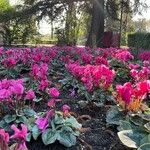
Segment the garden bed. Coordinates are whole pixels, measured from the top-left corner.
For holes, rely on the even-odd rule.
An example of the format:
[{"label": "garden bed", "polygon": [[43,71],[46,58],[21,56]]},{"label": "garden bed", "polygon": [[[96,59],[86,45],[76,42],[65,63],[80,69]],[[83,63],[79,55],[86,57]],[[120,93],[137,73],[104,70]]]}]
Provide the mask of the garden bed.
[{"label": "garden bed", "polygon": [[0,124],[0,146],[1,150],[9,150],[9,146],[15,143],[15,148],[11,150],[89,150],[130,150],[130,148],[141,150],[150,146],[149,134],[150,128],[150,113],[149,109],[150,87],[150,63],[143,54],[142,60],[135,60],[130,50],[110,48],[108,49],[97,49],[93,50],[89,48],[69,47],[58,47],[20,48],[5,49],[7,48],[0,48],[1,57],[0,62],[0,111],[1,115]]}]

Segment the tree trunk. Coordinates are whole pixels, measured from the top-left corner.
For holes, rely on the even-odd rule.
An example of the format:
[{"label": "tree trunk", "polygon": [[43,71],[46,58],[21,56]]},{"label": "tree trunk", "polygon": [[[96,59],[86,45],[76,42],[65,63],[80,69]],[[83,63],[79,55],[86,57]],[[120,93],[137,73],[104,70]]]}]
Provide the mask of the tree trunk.
[{"label": "tree trunk", "polygon": [[92,16],[90,31],[88,37],[86,44],[86,46],[93,47],[97,47],[95,46],[99,47],[103,46],[102,42],[104,31],[104,0],[93,0]]}]

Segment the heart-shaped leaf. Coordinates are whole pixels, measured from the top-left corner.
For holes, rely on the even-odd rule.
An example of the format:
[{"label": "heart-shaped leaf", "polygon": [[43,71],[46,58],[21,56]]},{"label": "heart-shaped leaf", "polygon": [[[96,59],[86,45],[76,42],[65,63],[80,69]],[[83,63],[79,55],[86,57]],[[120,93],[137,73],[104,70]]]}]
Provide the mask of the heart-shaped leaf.
[{"label": "heart-shaped leaf", "polygon": [[27,142],[30,142],[31,138],[31,133],[28,133],[26,139]]},{"label": "heart-shaped leaf", "polygon": [[43,142],[46,146],[47,145],[51,144],[55,142],[58,136],[57,132],[51,129],[47,129],[47,130],[43,132],[42,137]]},{"label": "heart-shaped leaf", "polygon": [[77,128],[81,128],[82,126],[83,125],[79,124],[77,120],[72,116],[68,118],[66,118],[65,123],[66,124],[70,124],[72,127]]},{"label": "heart-shaped leaf", "polygon": [[64,123],[64,119],[63,119],[62,115],[56,114],[54,119],[54,123],[57,124],[63,124]]},{"label": "heart-shaped leaf", "polygon": [[149,132],[150,130],[150,122],[149,122],[145,124],[144,126]]},{"label": "heart-shaped leaf", "polygon": [[128,130],[132,129],[131,125],[129,121],[125,121],[121,120],[120,123],[120,125],[117,129],[120,131],[124,130]]},{"label": "heart-shaped leaf", "polygon": [[143,119],[139,116],[135,115],[137,116],[130,117],[130,121],[136,125],[138,126],[142,126],[143,124]]},{"label": "heart-shaped leaf", "polygon": [[142,140],[141,138],[140,145],[142,145],[146,143],[150,143],[150,134],[147,134]]},{"label": "heart-shaped leaf", "polygon": [[42,133],[41,132],[37,126],[36,124],[32,129],[32,135],[35,140],[37,140],[38,136]]},{"label": "heart-shaped leaf", "polygon": [[146,143],[142,145],[137,149],[140,150],[150,150],[150,143]]},{"label": "heart-shaped leaf", "polygon": [[140,146],[141,139],[143,139],[146,135],[146,134],[137,130],[126,130],[118,132],[119,139],[120,139],[122,143],[128,147],[133,148],[138,148],[136,147]]},{"label": "heart-shaped leaf", "polygon": [[58,139],[60,143],[66,147],[70,147],[76,144],[76,137],[73,133],[73,131],[72,133],[70,129],[70,131],[66,128],[64,128],[64,130],[63,128],[59,134]]},{"label": "heart-shaped leaf", "polygon": [[30,117],[34,116],[35,114],[36,116],[36,112],[32,109],[28,108],[26,108],[23,110],[25,114],[26,115]]},{"label": "heart-shaped leaf", "polygon": [[4,119],[6,123],[10,123],[16,120],[16,115],[6,115],[4,118]]},{"label": "heart-shaped leaf", "polygon": [[120,125],[120,123],[119,122],[124,119],[124,116],[122,112],[120,111],[119,110],[117,106],[113,106],[108,110],[107,114],[106,121],[108,124]]},{"label": "heart-shaped leaf", "polygon": [[150,121],[150,114],[143,114],[141,115],[142,119],[143,119],[147,121]]}]

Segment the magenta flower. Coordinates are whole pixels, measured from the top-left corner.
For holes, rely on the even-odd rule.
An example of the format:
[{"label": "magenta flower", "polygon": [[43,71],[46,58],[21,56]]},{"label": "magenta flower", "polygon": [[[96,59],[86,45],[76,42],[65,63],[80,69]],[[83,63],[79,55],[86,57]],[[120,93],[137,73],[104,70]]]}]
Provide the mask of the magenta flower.
[{"label": "magenta flower", "polygon": [[14,132],[14,134],[15,135],[11,136],[11,138],[16,139],[23,141],[26,141],[26,138],[28,130],[27,126],[23,124],[21,124],[21,129],[19,129],[16,127],[17,126],[13,124],[11,127],[11,128]]},{"label": "magenta flower", "polygon": [[35,122],[39,129],[43,131],[48,127],[48,119],[53,117],[55,114],[55,110],[53,109],[51,110],[48,112],[47,111],[46,117],[41,117],[36,120],[36,122]]},{"label": "magenta flower", "polygon": [[28,130],[26,125],[22,124],[21,125],[21,129],[19,129],[15,126],[17,125],[13,125],[12,124],[11,129],[14,130],[14,135],[11,136],[11,138],[17,140],[17,144],[15,148],[18,150],[23,150],[27,149],[26,145],[25,141],[26,143],[26,139]]},{"label": "magenta flower", "polygon": [[59,89],[57,89],[53,87],[54,88],[50,88],[49,90],[49,93],[52,97],[57,98],[58,98],[60,94],[58,90]]},{"label": "magenta flower", "polygon": [[17,83],[15,84],[11,87],[11,91],[15,94],[18,95],[22,95],[24,91],[24,88],[22,84],[18,83],[17,85]]},{"label": "magenta flower", "polygon": [[134,90],[136,97],[137,97],[142,100],[143,99],[148,95],[146,94],[150,92],[150,80],[145,80],[147,81],[143,81],[136,84],[136,89]]},{"label": "magenta flower", "polygon": [[47,88],[49,84],[48,80],[41,80],[40,83],[39,88],[42,92],[43,91]]},{"label": "magenta flower", "polygon": [[67,116],[68,112],[69,114],[70,108],[69,106],[65,104],[65,105],[62,106],[62,109],[65,115],[66,114]]},{"label": "magenta flower", "polygon": [[36,124],[40,130],[45,130],[48,126],[48,119],[46,118],[38,118],[35,123],[36,123]]},{"label": "magenta flower", "polygon": [[33,100],[35,98],[35,94],[33,90],[31,88],[27,93],[25,98],[28,100]]},{"label": "magenta flower", "polygon": [[55,99],[52,99],[48,101],[48,106],[51,107],[55,107],[56,101]]},{"label": "magenta flower", "polygon": [[121,98],[125,103],[125,104],[129,104],[131,101],[132,96],[133,92],[133,88],[131,83],[129,82],[127,83],[126,83],[122,86],[123,85],[118,85],[116,86],[117,92]]},{"label": "magenta flower", "polygon": [[9,134],[7,132],[6,133],[4,129],[0,129],[0,135],[4,142],[7,143],[9,142]]},{"label": "magenta flower", "polygon": [[6,89],[1,89],[0,92],[0,99],[6,99],[10,97],[11,95],[11,91]]}]

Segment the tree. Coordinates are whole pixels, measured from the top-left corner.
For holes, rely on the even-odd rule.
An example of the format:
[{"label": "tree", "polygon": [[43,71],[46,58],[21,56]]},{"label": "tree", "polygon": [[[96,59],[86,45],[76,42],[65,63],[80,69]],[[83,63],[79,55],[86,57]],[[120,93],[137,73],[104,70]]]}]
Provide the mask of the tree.
[{"label": "tree", "polygon": [[[102,46],[102,40],[104,31],[104,27],[105,17],[104,10],[107,10],[108,14],[115,20],[118,20],[120,23],[120,31],[122,30],[123,12],[129,8],[133,7],[132,11],[138,11],[140,7],[138,6],[143,6],[142,0],[133,0],[136,2],[132,5],[131,6],[132,0],[39,0],[24,0],[24,5],[20,6],[20,10],[19,8],[15,13],[3,13],[2,17],[0,17],[0,21],[3,20],[12,20],[15,18],[19,18],[30,17],[31,15],[36,16],[36,20],[40,20],[44,17],[47,16],[53,21],[58,19],[63,13],[66,7],[70,5],[70,10],[71,8],[73,12],[74,10],[72,3],[73,4],[76,2],[83,2],[83,6],[88,4],[92,7],[92,11],[88,12],[92,15],[91,23],[89,31],[88,39],[86,45],[91,47],[98,46]],[[74,20],[72,18],[69,26],[73,25]],[[65,12],[71,15],[71,14],[69,10]],[[68,32],[72,32],[73,31],[69,29],[70,27],[66,29],[70,31]],[[66,25],[68,24],[67,21],[69,19],[66,19]],[[69,35],[71,33],[65,32]],[[66,17],[68,16],[67,14]]]},{"label": "tree", "polygon": [[93,0],[92,16],[91,25],[87,41],[86,45],[91,47],[98,46],[98,47],[102,46],[102,42],[104,30],[104,0]]}]

